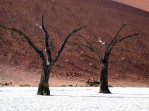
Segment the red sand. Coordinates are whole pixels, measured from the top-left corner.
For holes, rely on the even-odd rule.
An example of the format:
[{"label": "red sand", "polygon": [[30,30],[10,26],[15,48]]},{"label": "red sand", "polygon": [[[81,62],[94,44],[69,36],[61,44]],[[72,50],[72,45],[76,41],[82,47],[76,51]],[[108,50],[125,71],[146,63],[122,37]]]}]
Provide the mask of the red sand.
[{"label": "red sand", "polygon": [[[0,0],[0,24],[6,25],[6,26],[18,28],[25,32],[36,44],[41,49],[43,49],[43,33],[35,24],[41,24],[41,16],[44,11],[45,16],[46,26],[51,36],[55,36],[53,55],[55,54],[58,48],[61,44],[64,37],[73,29],[82,25],[88,25],[87,29],[80,31],[80,33],[87,38],[90,38],[95,45],[101,47],[97,49],[102,51],[102,48],[97,41],[99,37],[104,41],[111,39],[114,35],[119,27],[125,22],[128,22],[128,26],[123,31],[122,35],[133,33],[139,33],[144,37],[138,39],[134,38],[127,40],[117,46],[113,51],[110,58],[109,73],[109,84],[118,86],[122,85],[133,86],[149,86],[149,42],[148,44],[149,38],[149,13],[132,7],[108,0],[55,0],[52,3],[51,0],[35,0],[25,1],[15,0],[11,1],[7,0]],[[0,83],[7,81],[12,81],[14,85],[25,84],[38,85],[39,80],[41,71],[41,61],[37,55],[28,45],[21,37],[16,34],[10,33],[0,29]],[[77,46],[72,46],[68,44],[65,49],[61,56],[53,68],[52,75],[53,81],[50,81],[50,85],[55,85],[53,86],[62,85],[80,85],[85,82],[89,79],[99,80],[99,65],[94,57],[92,53],[84,48]],[[74,37],[70,41],[77,41]]]}]

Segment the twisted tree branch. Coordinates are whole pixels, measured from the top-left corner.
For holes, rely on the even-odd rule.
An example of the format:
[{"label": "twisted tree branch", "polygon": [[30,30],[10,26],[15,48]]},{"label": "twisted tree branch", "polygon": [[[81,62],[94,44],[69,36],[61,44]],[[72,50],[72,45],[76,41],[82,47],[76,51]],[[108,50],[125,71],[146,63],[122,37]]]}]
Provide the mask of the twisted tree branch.
[{"label": "twisted tree branch", "polygon": [[140,35],[137,33],[136,34],[132,34],[119,39],[116,43],[117,44],[126,39],[132,37],[136,37]]},{"label": "twisted tree branch", "polygon": [[27,42],[34,50],[43,60],[44,58],[44,56],[42,51],[36,47],[36,46],[27,35],[20,30],[13,28],[9,28],[5,26],[1,25],[0,26],[0,27],[4,29],[9,31],[14,32],[22,36]]}]

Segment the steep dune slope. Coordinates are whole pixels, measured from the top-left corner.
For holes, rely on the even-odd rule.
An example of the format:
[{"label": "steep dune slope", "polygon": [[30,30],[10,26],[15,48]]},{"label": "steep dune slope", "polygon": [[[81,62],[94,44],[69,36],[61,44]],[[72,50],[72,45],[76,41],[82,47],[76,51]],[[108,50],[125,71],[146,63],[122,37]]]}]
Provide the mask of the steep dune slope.
[{"label": "steep dune slope", "polygon": [[[95,45],[100,46],[99,50],[102,50],[102,48],[97,41],[99,37],[104,41],[110,40],[114,35],[118,29],[124,22],[128,22],[128,26],[123,31],[122,35],[133,33],[139,33],[144,37],[140,38],[134,38],[127,40],[114,49],[111,55],[110,59],[109,73],[109,77],[111,84],[117,85],[121,84],[134,85],[142,85],[148,86],[149,82],[149,39],[149,13],[132,7],[108,0],[52,0],[33,0],[25,1],[16,0],[12,1],[6,0],[0,0],[0,24],[2,24],[10,27],[14,27],[22,30],[35,42],[37,46],[44,50],[42,46],[43,46],[43,31],[35,25],[41,23],[41,17],[44,12],[46,25],[51,37],[54,36],[55,38],[53,52],[54,50],[53,56],[55,54],[58,48],[61,44],[65,36],[71,31],[75,28],[83,25],[87,25],[87,28],[80,31],[80,35],[81,34],[92,41]],[[0,29],[0,67],[1,65],[0,81],[10,81],[14,82],[18,81],[22,82],[37,80],[36,85],[39,79],[41,71],[41,62],[39,58],[22,38],[16,34],[10,33]],[[69,43],[65,48],[65,49],[60,58],[56,64],[52,72],[52,77],[57,78],[69,79],[74,80],[86,81],[90,78],[93,79],[98,80],[99,76],[99,66],[92,54],[86,49],[82,47],[78,46],[71,46]],[[76,41],[75,36],[69,41]],[[10,71],[13,69],[13,72]]]}]

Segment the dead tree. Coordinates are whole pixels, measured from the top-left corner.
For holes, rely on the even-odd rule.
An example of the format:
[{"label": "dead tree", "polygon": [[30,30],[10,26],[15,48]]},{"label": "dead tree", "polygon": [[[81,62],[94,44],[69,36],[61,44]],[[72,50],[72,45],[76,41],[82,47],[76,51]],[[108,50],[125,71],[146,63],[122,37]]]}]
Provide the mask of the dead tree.
[{"label": "dead tree", "polygon": [[120,28],[117,32],[113,39],[109,42],[104,42],[101,40],[97,41],[102,45],[103,49],[103,51],[104,52],[100,53],[99,52],[95,46],[89,41],[84,37],[80,36],[78,37],[84,40],[85,42],[85,44],[73,43],[75,45],[79,45],[83,46],[87,48],[91,51],[92,51],[96,58],[98,63],[100,64],[100,82],[99,80],[100,84],[100,89],[99,93],[111,93],[108,86],[108,71],[109,57],[113,48],[121,42],[126,39],[132,37],[138,36],[140,34],[135,34],[127,35],[123,37],[120,34],[120,33],[122,30],[126,25],[125,23],[124,26],[123,24],[121,28],[120,26]]},{"label": "dead tree", "polygon": [[53,58],[51,52],[52,51],[51,48],[53,40],[52,38],[49,44],[48,40],[49,42],[49,34],[45,27],[43,17],[42,15],[42,25],[40,27],[44,32],[44,42],[46,54],[46,56],[44,55],[43,50],[41,50],[38,48],[36,46],[32,41],[25,33],[20,30],[14,28],[10,28],[0,25],[0,27],[9,31],[14,32],[22,36],[27,42],[34,50],[38,55],[42,61],[42,72],[40,82],[38,87],[38,91],[37,94],[40,95],[50,95],[50,91],[48,82],[50,77],[50,73],[53,66],[60,56],[60,55],[64,48],[69,38],[75,33],[79,31],[83,28],[85,28],[85,26],[83,26],[79,28],[74,30],[66,36],[62,44],[57,53]]}]

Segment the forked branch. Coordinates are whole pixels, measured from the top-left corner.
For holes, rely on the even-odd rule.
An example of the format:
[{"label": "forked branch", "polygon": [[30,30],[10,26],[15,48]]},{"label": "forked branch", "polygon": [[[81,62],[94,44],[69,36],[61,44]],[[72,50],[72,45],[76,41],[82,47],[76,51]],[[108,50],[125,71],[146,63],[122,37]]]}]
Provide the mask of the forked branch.
[{"label": "forked branch", "polygon": [[110,49],[120,37],[120,35],[119,35],[122,30],[126,25],[126,23],[122,25],[117,32],[115,36],[107,46],[107,49]]},{"label": "forked branch", "polygon": [[42,14],[42,30],[44,31],[45,37],[44,41],[45,43],[45,48],[48,59],[48,63],[51,63],[52,61],[51,48],[49,45],[49,36],[48,32],[45,27],[44,24],[44,16]]},{"label": "forked branch", "polygon": [[79,34],[79,38],[82,38],[86,43],[85,44],[81,44],[73,42],[74,45],[79,45],[83,46],[87,48],[92,52],[93,52],[94,56],[96,57],[99,62],[100,60],[100,55],[97,50],[92,44],[93,43],[91,43],[84,37],[80,35]]},{"label": "forked branch", "polygon": [[64,47],[66,44],[69,38],[75,33],[79,31],[84,28],[86,28],[86,26],[83,26],[77,29],[74,29],[72,32],[67,35],[62,44],[55,57],[53,60],[52,64],[54,64],[58,59],[61,53],[64,48]]},{"label": "forked branch", "polygon": [[126,37],[121,37],[120,33],[122,30],[126,25],[125,23],[124,26],[123,24],[121,28],[120,26],[120,28],[113,39],[112,40],[105,49],[106,53],[110,53],[110,52],[113,48],[115,46],[119,43],[126,39],[131,37],[135,37],[139,35],[138,33],[125,36]]}]

